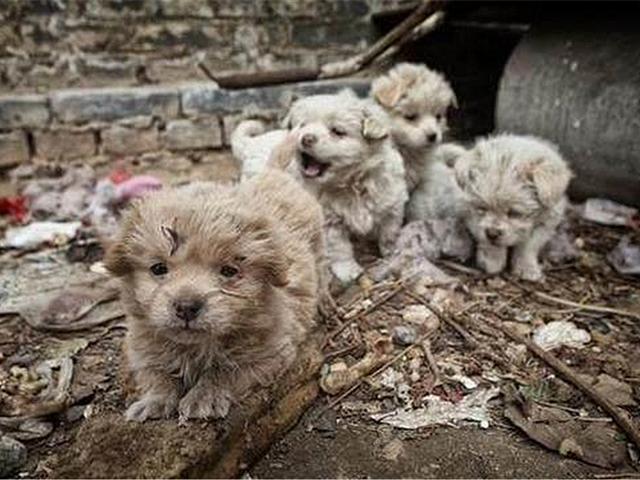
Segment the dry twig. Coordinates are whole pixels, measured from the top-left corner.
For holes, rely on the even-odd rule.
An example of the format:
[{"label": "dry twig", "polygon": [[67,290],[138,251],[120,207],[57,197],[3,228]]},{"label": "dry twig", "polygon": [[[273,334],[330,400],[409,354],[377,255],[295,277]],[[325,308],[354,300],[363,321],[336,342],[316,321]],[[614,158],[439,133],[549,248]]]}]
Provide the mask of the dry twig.
[{"label": "dry twig", "polygon": [[499,320],[491,323],[513,341],[524,345],[540,359],[553,369],[564,379],[576,387],[586,395],[603,410],[610,415],[617,424],[628,436],[638,449],[640,447],[640,433],[627,413],[613,404],[610,400],[595,389],[581,378],[569,367],[552,354],[544,350],[530,340],[523,337],[507,327]]}]

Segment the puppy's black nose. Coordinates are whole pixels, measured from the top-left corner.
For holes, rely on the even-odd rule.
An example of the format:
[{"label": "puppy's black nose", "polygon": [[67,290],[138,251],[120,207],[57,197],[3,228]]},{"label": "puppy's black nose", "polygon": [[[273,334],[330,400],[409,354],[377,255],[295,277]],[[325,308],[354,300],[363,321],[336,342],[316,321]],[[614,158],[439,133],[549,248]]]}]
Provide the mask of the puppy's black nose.
[{"label": "puppy's black nose", "polygon": [[494,228],[487,228],[485,232],[488,239],[492,241],[494,241],[501,237],[502,233],[500,229]]},{"label": "puppy's black nose", "polygon": [[304,147],[310,147],[314,145],[317,141],[317,137],[315,135],[311,134],[304,134],[302,137],[301,142]]},{"label": "puppy's black nose", "polygon": [[182,299],[180,300],[174,300],[173,305],[176,316],[187,323],[191,321],[195,320],[202,310],[204,306],[204,301],[197,299]]},{"label": "puppy's black nose", "polygon": [[437,139],[438,138],[437,133],[428,133],[427,136],[427,140],[431,143],[435,143]]}]

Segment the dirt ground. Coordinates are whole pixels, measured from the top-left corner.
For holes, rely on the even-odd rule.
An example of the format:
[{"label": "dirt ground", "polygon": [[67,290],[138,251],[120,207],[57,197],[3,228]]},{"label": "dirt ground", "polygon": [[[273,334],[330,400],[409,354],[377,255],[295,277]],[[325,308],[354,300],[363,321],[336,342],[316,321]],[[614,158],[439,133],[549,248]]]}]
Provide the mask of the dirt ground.
[{"label": "dirt ground", "polygon": [[587,465],[578,461],[561,457],[537,446],[505,424],[484,430],[473,427],[450,428],[442,427],[421,433],[397,431],[358,419],[349,418],[337,420],[331,431],[310,430],[314,416],[320,409],[311,410],[300,423],[265,456],[250,472],[252,478],[526,478],[583,478],[606,474],[607,470]]},{"label": "dirt ground", "polygon": [[[540,285],[522,284],[507,276],[491,278],[465,266],[444,262],[437,265],[458,281],[447,285],[424,283],[416,290],[390,280],[374,284],[363,282],[340,297],[341,313],[323,322],[325,364],[354,365],[384,339],[388,360],[365,374],[353,387],[332,396],[321,394],[301,421],[247,472],[252,478],[391,477],[469,478],[476,477],[602,478],[612,475],[634,476],[638,453],[607,416],[577,390],[559,379],[555,370],[503,335],[496,323],[505,322],[525,336],[552,321],[570,321],[591,335],[585,348],[560,347],[552,353],[593,385],[605,375],[618,381],[606,393],[637,421],[640,413],[640,280],[614,273],[605,256],[630,229],[593,225],[576,218],[571,223],[571,234],[580,248],[577,259],[546,267],[547,280]],[[106,301],[92,309],[90,317],[110,318],[96,327],[76,332],[44,331],[37,322],[43,316],[37,306],[70,288],[105,290],[109,286],[105,275],[91,268],[103,253],[98,243],[86,240],[30,252],[4,251],[0,255],[0,430],[22,440],[28,447],[28,462],[20,469],[21,476],[47,478],[60,472],[58,463],[86,423],[101,417],[117,419],[126,406],[120,373],[120,351],[125,327],[117,301]],[[495,389],[497,394],[486,403],[488,426],[469,419],[409,429],[394,428],[371,414],[404,408],[415,409],[434,396],[455,406],[471,395]],[[421,301],[437,307],[455,322],[441,320],[433,333],[422,323],[413,325],[418,340],[405,344],[388,341],[397,326],[406,326],[406,306],[419,306]],[[174,183],[197,178],[233,178],[233,163],[225,156],[222,170],[215,171],[206,164],[190,168],[159,163],[144,168]],[[524,419],[522,426],[543,424],[560,448],[545,448],[505,416],[510,408]],[[201,438],[192,431],[176,444],[176,450],[197,447]],[[99,438],[86,451],[120,451],[123,444],[102,445]],[[71,359],[72,378],[63,386],[64,359]],[[29,413],[33,419],[27,424],[9,420]],[[56,403],[56,389],[64,388],[65,401]],[[85,476],[96,476],[89,458]],[[366,251],[361,258],[368,264],[376,259]],[[83,309],[83,305],[62,305],[65,309]],[[320,377],[326,381],[327,366]],[[143,431],[153,434],[153,425]],[[366,314],[356,313],[365,305]]]}]

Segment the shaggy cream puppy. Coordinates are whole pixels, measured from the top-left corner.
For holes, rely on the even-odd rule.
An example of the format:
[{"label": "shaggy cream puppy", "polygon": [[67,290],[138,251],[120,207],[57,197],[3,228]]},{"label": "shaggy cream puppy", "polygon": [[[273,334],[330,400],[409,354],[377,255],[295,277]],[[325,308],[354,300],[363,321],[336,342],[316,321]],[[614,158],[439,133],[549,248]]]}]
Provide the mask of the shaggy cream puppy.
[{"label": "shaggy cream puppy", "polygon": [[373,81],[370,94],[386,111],[390,118],[392,137],[404,160],[409,193],[413,191],[423,176],[423,172],[430,162],[435,147],[440,144],[447,129],[447,110],[452,106],[456,106],[456,97],[451,87],[442,74],[429,69],[423,65],[403,63],[397,65],[382,76]]},{"label": "shaggy cream puppy", "polygon": [[126,418],[137,421],[170,416],[177,411],[181,419],[227,416],[230,407],[255,385],[270,383],[293,362],[298,346],[312,325],[322,287],[323,221],[320,205],[287,173],[270,170],[239,186],[222,188],[200,185],[190,197],[178,189],[153,193],[132,207],[124,221],[119,236],[106,255],[106,267],[122,281],[121,297],[128,317],[128,330],[125,346],[128,365],[141,397],[127,409]]},{"label": "shaggy cream puppy", "polygon": [[288,133],[288,130],[284,129],[274,130],[267,133],[264,123],[259,120],[246,120],[239,123],[231,134],[230,142],[233,155],[241,162],[241,180],[247,179],[259,173],[264,170],[270,154],[274,147],[283,141]]},{"label": "shaggy cream puppy", "polygon": [[[280,142],[280,163],[288,163],[288,169],[319,201],[323,208],[326,222],[327,255],[331,271],[341,284],[347,285],[359,277],[363,270],[354,257],[351,237],[376,239],[382,255],[390,253],[401,226],[408,195],[404,178],[405,174],[402,159],[390,140],[386,115],[373,101],[359,98],[349,89],[333,95],[315,95],[296,101],[292,106],[285,120],[286,126],[292,130],[284,142]],[[276,144],[253,157],[263,156],[259,163],[265,164],[270,155],[276,151]],[[236,145],[251,143],[239,132],[235,137]],[[260,143],[253,152],[262,149],[267,142],[263,136],[255,139]],[[251,123],[238,126],[242,132],[249,132]]]},{"label": "shaggy cream puppy", "polygon": [[[571,177],[571,172],[555,146],[539,138],[503,134],[477,141],[471,149],[467,150],[457,146],[442,147],[443,162],[438,165],[441,175],[432,175],[432,184],[424,193],[422,203],[416,197],[412,206],[417,215],[427,216],[446,212],[460,216],[477,243],[476,252],[476,264],[488,273],[498,273],[506,267],[510,250],[512,272],[520,278],[538,282],[543,276],[538,259],[540,251],[554,233],[563,217],[567,201],[565,194]],[[446,172],[447,164],[452,165],[453,170]]]}]

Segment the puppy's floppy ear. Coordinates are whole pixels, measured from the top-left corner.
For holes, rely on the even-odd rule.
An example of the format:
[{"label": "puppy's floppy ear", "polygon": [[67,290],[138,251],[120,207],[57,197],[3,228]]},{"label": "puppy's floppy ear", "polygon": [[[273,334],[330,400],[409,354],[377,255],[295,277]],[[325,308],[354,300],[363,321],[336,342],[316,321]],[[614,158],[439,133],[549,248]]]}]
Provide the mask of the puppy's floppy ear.
[{"label": "puppy's floppy ear", "polygon": [[105,245],[106,249],[106,253],[104,259],[104,265],[109,272],[115,276],[120,277],[125,275],[131,271],[131,264],[125,239],[121,234],[117,239],[111,242],[110,245]]},{"label": "puppy's floppy ear", "polygon": [[288,274],[291,264],[291,260],[287,257],[285,249],[277,231],[268,219],[259,217],[250,219],[246,226],[244,235],[250,242],[248,246],[250,253],[251,264],[260,271],[268,283],[276,287],[285,287],[289,282]]},{"label": "puppy's floppy ear", "polygon": [[520,173],[522,177],[534,187],[538,198],[541,204],[546,207],[550,207],[557,203],[564,194],[572,177],[571,171],[564,163],[555,159],[540,157],[527,163]]},{"label": "puppy's floppy ear", "polygon": [[135,200],[129,208],[127,213],[120,226],[120,230],[113,240],[109,240],[105,245],[106,253],[104,259],[105,268],[115,276],[121,277],[129,273],[133,268],[130,253],[130,248],[131,232],[137,224],[141,223],[142,219],[139,209],[140,200]]},{"label": "puppy's floppy ear", "polygon": [[383,139],[389,135],[389,130],[382,116],[372,113],[367,107],[363,108],[362,127],[362,134],[365,139],[370,140],[379,140]]},{"label": "puppy's floppy ear", "polygon": [[398,102],[404,93],[404,88],[401,82],[393,81],[386,77],[382,77],[373,82],[372,87],[372,94],[376,101],[385,107],[390,108],[394,107]]},{"label": "puppy's floppy ear", "polygon": [[462,190],[466,190],[476,179],[477,174],[475,168],[474,170],[473,162],[469,155],[457,155],[451,167],[454,169],[455,178],[458,185]]}]

